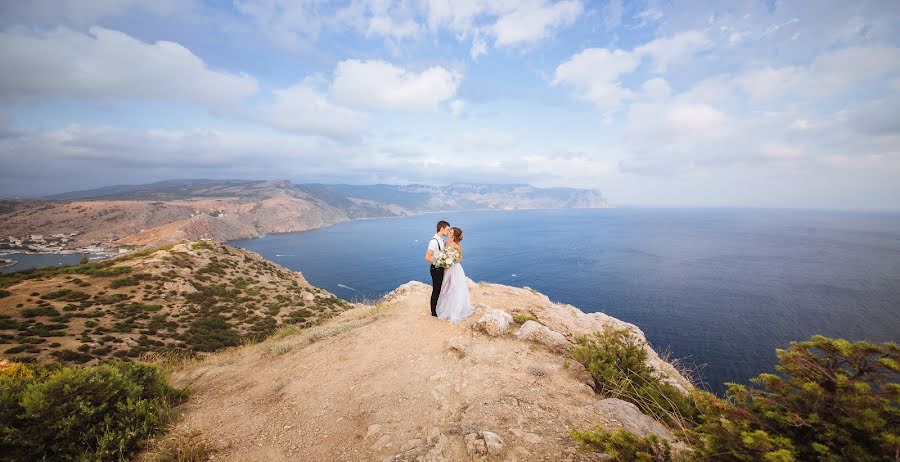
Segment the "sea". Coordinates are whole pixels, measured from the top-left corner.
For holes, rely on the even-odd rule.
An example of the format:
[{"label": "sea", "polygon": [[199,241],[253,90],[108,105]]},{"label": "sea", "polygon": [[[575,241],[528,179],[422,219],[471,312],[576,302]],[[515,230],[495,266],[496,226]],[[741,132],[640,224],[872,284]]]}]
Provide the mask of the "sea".
[{"label": "sea", "polygon": [[[4,259],[16,261],[16,265],[0,268],[0,273],[5,273],[18,271],[28,269],[52,266],[77,265],[81,258],[81,254],[77,253],[71,254],[36,254],[15,253],[11,254],[0,254],[0,259]],[[103,259],[107,255],[95,254],[87,254],[91,260]]]},{"label": "sea", "polygon": [[312,283],[349,300],[376,299],[411,279],[431,283],[424,255],[437,220],[444,219],[464,230],[464,268],[470,279],[536,289],[556,301],[571,304],[587,312],[603,312],[639,326],[656,350],[677,358],[694,371],[704,387],[721,395],[725,382],[747,383],[759,373],[775,371],[776,349],[817,334],[854,340],[900,341],[900,214],[890,213],[766,209],[685,208],[622,208],[606,209],[529,210],[453,212],[396,218],[358,220],[308,232],[268,235],[262,238],[232,242],[301,273]]}]

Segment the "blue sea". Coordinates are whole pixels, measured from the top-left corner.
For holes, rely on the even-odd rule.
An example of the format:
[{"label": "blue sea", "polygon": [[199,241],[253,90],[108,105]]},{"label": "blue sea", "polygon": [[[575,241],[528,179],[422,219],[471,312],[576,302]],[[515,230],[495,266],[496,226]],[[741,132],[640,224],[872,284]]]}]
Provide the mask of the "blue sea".
[{"label": "blue sea", "polygon": [[658,351],[666,351],[699,368],[707,389],[721,393],[725,381],[745,382],[762,372],[771,372],[776,361],[775,349],[816,334],[859,340],[900,341],[900,214],[758,209],[675,209],[621,208],[588,210],[486,211],[355,221],[309,232],[275,235],[232,243],[303,273],[309,281],[347,299],[376,298],[410,280],[430,281],[424,254],[438,218],[464,229],[465,270],[471,279],[532,288],[588,312],[603,312],[639,326]]}]

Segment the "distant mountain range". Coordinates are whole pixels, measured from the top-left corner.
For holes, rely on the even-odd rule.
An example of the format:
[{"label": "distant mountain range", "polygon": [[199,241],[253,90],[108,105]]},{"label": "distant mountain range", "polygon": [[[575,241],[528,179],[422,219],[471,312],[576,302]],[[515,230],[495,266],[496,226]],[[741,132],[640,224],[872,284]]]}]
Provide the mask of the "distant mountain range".
[{"label": "distant mountain range", "polygon": [[389,185],[295,184],[285,180],[256,181],[195,179],[191,180],[172,180],[142,185],[118,185],[54,195],[36,200],[0,200],[0,236],[48,235],[78,232],[72,242],[73,246],[101,243],[112,247],[156,245],[187,239],[207,237],[222,241],[263,235],[267,233],[304,231],[353,219],[412,215],[427,212],[487,209],[501,210],[577,208],[607,208],[609,204],[600,192],[594,190],[565,188],[539,188],[528,185],[454,184],[446,186],[412,185]]}]

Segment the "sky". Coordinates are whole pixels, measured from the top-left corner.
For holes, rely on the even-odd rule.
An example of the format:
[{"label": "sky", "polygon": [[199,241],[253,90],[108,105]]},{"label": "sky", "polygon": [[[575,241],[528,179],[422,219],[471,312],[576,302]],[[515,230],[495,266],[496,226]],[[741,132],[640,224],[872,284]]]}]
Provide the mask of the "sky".
[{"label": "sky", "polygon": [[115,184],[137,184],[174,178],[287,179],[297,182],[373,184],[527,183],[542,187],[563,186],[598,189],[615,205],[772,207],[900,210],[900,1],[751,1],[413,0],[409,1],[231,0],[13,0],[0,6],[0,197],[28,197]]}]

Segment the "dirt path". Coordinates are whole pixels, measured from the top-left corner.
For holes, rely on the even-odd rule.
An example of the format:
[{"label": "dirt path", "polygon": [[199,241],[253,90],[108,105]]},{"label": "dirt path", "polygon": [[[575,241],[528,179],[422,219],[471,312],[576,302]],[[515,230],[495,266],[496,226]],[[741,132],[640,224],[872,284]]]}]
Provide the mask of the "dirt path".
[{"label": "dirt path", "polygon": [[[214,450],[213,460],[244,461],[367,461],[402,460],[406,461],[473,460],[471,452],[486,452],[486,460],[531,461],[595,460],[576,452],[569,430],[610,423],[597,408],[598,399],[589,386],[584,370],[543,346],[519,340],[513,336],[491,337],[472,329],[472,324],[490,307],[519,313],[559,309],[542,295],[525,290],[492,285],[472,285],[471,294],[478,312],[458,326],[428,316],[429,286],[411,282],[398,289],[376,308],[361,308],[350,311],[315,330],[219,354],[175,374],[176,383],[190,386],[193,392],[185,414],[174,434],[196,434]],[[309,343],[311,334],[324,337]]]}]

